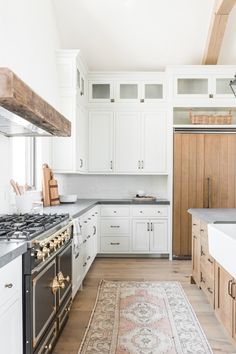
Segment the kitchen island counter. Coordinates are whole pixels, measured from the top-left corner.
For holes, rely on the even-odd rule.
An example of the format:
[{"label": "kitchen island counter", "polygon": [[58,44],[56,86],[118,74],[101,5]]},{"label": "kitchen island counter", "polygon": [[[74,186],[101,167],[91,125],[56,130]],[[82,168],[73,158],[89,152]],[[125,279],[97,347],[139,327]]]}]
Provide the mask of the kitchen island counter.
[{"label": "kitchen island counter", "polygon": [[208,224],[221,223],[236,223],[236,208],[192,208],[187,211],[195,218],[203,221]]}]

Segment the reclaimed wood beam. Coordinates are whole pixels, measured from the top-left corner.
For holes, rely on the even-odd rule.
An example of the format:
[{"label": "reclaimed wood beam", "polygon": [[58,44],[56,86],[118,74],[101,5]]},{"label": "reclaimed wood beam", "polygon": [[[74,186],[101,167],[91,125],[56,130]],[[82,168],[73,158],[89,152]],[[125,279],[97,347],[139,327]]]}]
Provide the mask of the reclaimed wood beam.
[{"label": "reclaimed wood beam", "polygon": [[214,13],[212,17],[211,23],[208,35],[207,42],[202,62],[202,64],[207,65],[213,65],[217,64],[220,51],[224,36],[228,20],[229,15],[236,2],[236,0],[221,0],[216,2]]},{"label": "reclaimed wood beam", "polygon": [[37,94],[16,75],[9,68],[0,68],[0,105],[9,111],[23,118],[31,123],[55,136],[71,136],[71,122]]}]

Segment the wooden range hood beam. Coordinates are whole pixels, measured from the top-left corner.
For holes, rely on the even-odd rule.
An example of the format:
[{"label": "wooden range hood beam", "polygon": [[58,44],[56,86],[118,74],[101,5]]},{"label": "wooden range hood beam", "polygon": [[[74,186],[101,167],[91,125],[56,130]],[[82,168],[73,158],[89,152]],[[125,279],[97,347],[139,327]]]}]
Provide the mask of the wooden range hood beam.
[{"label": "wooden range hood beam", "polygon": [[202,62],[202,64],[207,65],[213,65],[217,64],[218,59],[226,28],[228,20],[229,15],[236,2],[236,0],[220,0],[216,2],[216,7],[212,19],[209,31],[206,48]]},{"label": "wooden range hood beam", "polygon": [[8,68],[0,68],[0,105],[9,111],[23,118],[34,125],[55,136],[71,136],[71,122],[67,119],[37,94]]}]

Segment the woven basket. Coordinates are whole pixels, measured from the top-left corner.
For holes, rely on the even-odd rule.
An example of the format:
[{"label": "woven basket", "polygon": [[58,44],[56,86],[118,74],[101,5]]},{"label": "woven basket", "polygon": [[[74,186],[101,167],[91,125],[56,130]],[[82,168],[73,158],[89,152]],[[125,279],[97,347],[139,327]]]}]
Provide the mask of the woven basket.
[{"label": "woven basket", "polygon": [[202,115],[198,114],[194,114],[193,115],[192,110],[190,110],[189,115],[190,119],[192,124],[200,124],[211,125],[232,124],[232,114],[230,110],[229,113],[225,115],[212,115],[214,114],[209,115],[203,114]]}]

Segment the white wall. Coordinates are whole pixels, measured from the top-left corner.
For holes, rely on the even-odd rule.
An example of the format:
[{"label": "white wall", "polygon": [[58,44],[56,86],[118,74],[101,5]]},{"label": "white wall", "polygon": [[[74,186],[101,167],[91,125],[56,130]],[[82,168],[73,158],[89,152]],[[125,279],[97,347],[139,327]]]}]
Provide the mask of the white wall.
[{"label": "white wall", "polygon": [[[60,48],[60,44],[51,0],[9,0],[5,1],[0,1],[0,67],[7,67],[12,70],[32,88],[40,95],[55,107],[59,109],[59,105],[57,79],[55,60],[55,50]],[[7,209],[1,190],[7,188],[5,183],[9,180],[11,175],[10,168],[10,148],[9,139],[0,137],[0,161],[4,160],[4,164],[6,172],[2,173],[2,164],[0,174],[0,212],[5,212]],[[50,145],[48,139],[44,139],[40,147],[42,159],[42,162],[46,161],[50,162]]]},{"label": "white wall", "polygon": [[167,176],[126,176],[84,175],[56,175],[56,177],[58,182],[60,194],[77,194],[78,198],[99,198],[103,199],[120,198],[131,198],[135,196],[138,190],[144,190],[147,194],[162,198],[167,198]]}]

